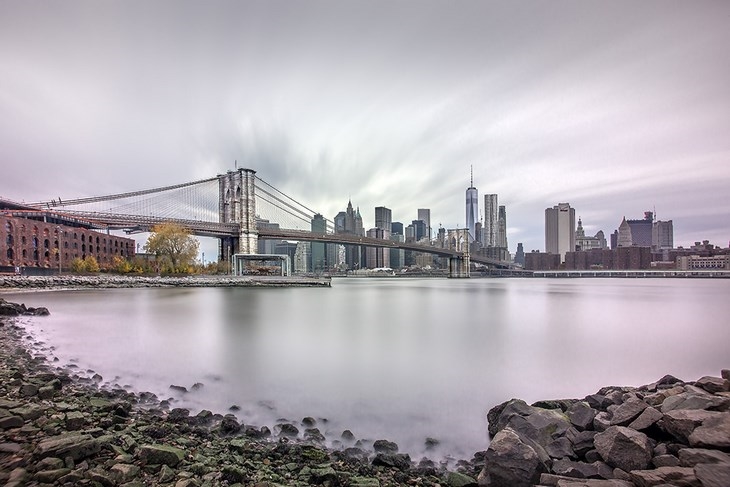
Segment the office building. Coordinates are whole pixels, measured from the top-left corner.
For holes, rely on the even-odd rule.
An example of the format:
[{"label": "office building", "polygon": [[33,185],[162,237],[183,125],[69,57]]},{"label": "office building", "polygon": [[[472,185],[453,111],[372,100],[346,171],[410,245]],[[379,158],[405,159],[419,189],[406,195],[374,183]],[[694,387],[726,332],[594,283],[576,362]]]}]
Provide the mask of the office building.
[{"label": "office building", "polygon": [[[366,267],[372,269],[390,267],[390,249],[382,247],[366,247]],[[390,240],[390,232],[379,228],[373,228],[367,231],[367,237]]]},{"label": "office building", "polygon": [[[390,267],[393,269],[400,269],[404,267],[405,263],[405,251],[402,249],[390,249]],[[398,242],[404,242],[405,238],[402,234],[392,233],[390,236],[390,240]]]},{"label": "office building", "polygon": [[498,209],[498,216],[497,239],[497,247],[507,249],[508,247],[507,237],[506,230],[507,226],[506,219],[506,209],[504,205],[500,205]]},{"label": "office building", "polygon": [[391,225],[391,233],[395,235],[396,234],[404,236],[404,228],[403,223],[399,222],[392,222]]},{"label": "office building", "polygon": [[575,251],[575,209],[571,208],[569,203],[560,203],[552,208],[545,209],[545,244],[546,252],[560,255],[561,260],[565,258],[566,252]]},{"label": "office building", "polygon": [[417,210],[417,219],[424,222],[426,227],[426,234],[430,242],[432,236],[432,231],[431,222],[430,209],[425,209],[421,208]]},{"label": "office building", "polygon": [[476,223],[478,220],[478,192],[473,183],[473,173],[472,171],[470,186],[466,191],[466,227],[468,230],[470,237],[470,245],[476,236]]},{"label": "office building", "polygon": [[514,261],[514,263],[523,267],[525,266],[525,255],[523,247],[523,243],[518,243],[517,246],[517,250],[515,254]]},{"label": "office building", "polygon": [[[334,222],[335,226],[335,233],[342,233],[360,236],[364,236],[365,234],[359,209],[355,210],[352,205],[351,201],[348,201],[346,212],[339,212],[335,218]],[[363,259],[361,246],[357,245],[345,245],[345,262],[348,269],[359,269],[364,262]]]},{"label": "office building", "polygon": [[618,230],[617,247],[635,246],[644,247],[651,247],[653,251],[668,250],[673,248],[673,224],[672,220],[666,221],[656,221],[653,212],[648,211],[644,213],[644,219],[628,220],[624,217]]},{"label": "office building", "polygon": [[497,247],[498,222],[499,218],[498,207],[498,194],[488,194],[484,196],[484,217],[482,229],[482,247]]},{"label": "office building", "polygon": [[655,251],[673,249],[673,223],[672,219],[667,221],[655,221],[654,223],[652,237],[652,249]]},{"label": "office building", "polygon": [[382,206],[375,208],[375,227],[384,230],[388,232],[392,232],[392,213],[390,209]]},{"label": "office building", "polygon": [[[328,269],[329,267],[327,259],[327,244],[320,242],[311,242],[310,259],[310,269],[315,272],[320,272]],[[326,234],[326,221],[321,214],[315,214],[311,221],[311,231],[314,233]]]}]

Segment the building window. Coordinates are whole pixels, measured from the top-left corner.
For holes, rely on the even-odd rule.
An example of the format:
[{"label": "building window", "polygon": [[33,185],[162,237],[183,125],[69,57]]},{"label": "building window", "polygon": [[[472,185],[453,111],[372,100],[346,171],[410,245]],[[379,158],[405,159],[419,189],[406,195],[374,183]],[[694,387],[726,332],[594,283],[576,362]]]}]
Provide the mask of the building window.
[{"label": "building window", "polygon": [[35,236],[33,236],[32,239],[32,247],[37,250],[39,242],[37,237]]},{"label": "building window", "polygon": [[25,235],[21,236],[21,243],[24,247],[26,245],[27,241],[25,236],[23,236]]},{"label": "building window", "polygon": [[13,227],[11,223],[8,221],[6,221],[5,226],[6,232],[12,232]]},{"label": "building window", "polygon": [[12,260],[14,257],[14,253],[12,248],[8,248],[7,251],[7,259]]},{"label": "building window", "polygon": [[10,234],[8,234],[6,238],[6,243],[8,246],[12,246],[14,241],[13,236]]},{"label": "building window", "polygon": [[45,249],[49,249],[50,247],[50,243],[48,239],[45,239],[44,242],[44,247]]}]

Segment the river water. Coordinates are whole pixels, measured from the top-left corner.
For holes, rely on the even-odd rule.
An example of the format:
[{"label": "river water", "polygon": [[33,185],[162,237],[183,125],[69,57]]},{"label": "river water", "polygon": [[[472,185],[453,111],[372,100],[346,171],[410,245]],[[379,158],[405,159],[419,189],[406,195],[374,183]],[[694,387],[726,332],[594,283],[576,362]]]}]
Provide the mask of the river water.
[{"label": "river water", "polygon": [[[669,373],[688,381],[729,368],[730,280],[672,279],[391,279],[349,278],[334,280],[330,289],[300,288],[254,288],[134,289],[67,291],[3,296],[8,300],[50,308],[50,317],[27,319],[27,329],[61,365],[72,364],[85,374],[100,373],[106,382],[175,399],[172,406],[226,413],[233,404],[242,408],[235,413],[242,423],[273,426],[278,419],[326,418],[317,424],[331,441],[348,428],[360,439],[390,439],[417,460],[425,453],[425,438],[436,438],[441,444],[427,456],[466,458],[487,447],[486,410],[515,396],[530,401],[553,398],[583,397],[606,385],[640,385],[652,382]],[[197,382],[204,387],[183,395],[168,388],[173,384],[191,388]]]}]

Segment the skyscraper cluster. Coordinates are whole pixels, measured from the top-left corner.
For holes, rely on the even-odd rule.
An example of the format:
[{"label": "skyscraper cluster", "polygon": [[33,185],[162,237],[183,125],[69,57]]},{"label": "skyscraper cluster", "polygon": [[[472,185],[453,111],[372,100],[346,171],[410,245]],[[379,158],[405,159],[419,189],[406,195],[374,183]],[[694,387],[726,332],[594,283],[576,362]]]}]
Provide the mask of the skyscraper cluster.
[{"label": "skyscraper cluster", "polygon": [[484,194],[484,211],[481,219],[476,219],[479,213],[478,202],[478,190],[474,187],[472,171],[470,187],[466,191],[466,227],[474,240],[471,244],[471,251],[493,258],[501,260],[510,260],[510,254],[508,248],[506,206],[498,204],[498,194]]}]

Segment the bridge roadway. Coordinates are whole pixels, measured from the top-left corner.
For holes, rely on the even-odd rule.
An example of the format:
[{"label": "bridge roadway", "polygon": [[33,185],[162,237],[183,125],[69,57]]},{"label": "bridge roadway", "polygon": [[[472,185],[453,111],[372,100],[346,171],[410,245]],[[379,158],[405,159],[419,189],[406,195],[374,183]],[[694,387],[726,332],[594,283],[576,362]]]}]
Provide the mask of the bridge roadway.
[{"label": "bridge roadway", "polygon": [[[150,232],[155,225],[166,223],[175,223],[187,228],[193,235],[218,238],[225,237],[238,237],[240,233],[240,225],[236,223],[224,223],[195,220],[174,219],[163,217],[115,214],[100,212],[37,210],[6,210],[2,213],[28,218],[51,219],[56,222],[98,229],[121,230],[131,233]],[[315,233],[310,231],[281,229],[260,229],[257,238],[266,239],[287,240],[359,245],[372,247],[398,249],[429,253],[448,258],[463,258],[463,253],[455,250],[422,244],[389,240],[346,234]],[[505,269],[510,268],[510,263],[482,256],[471,254],[469,259],[473,262]]]}]

